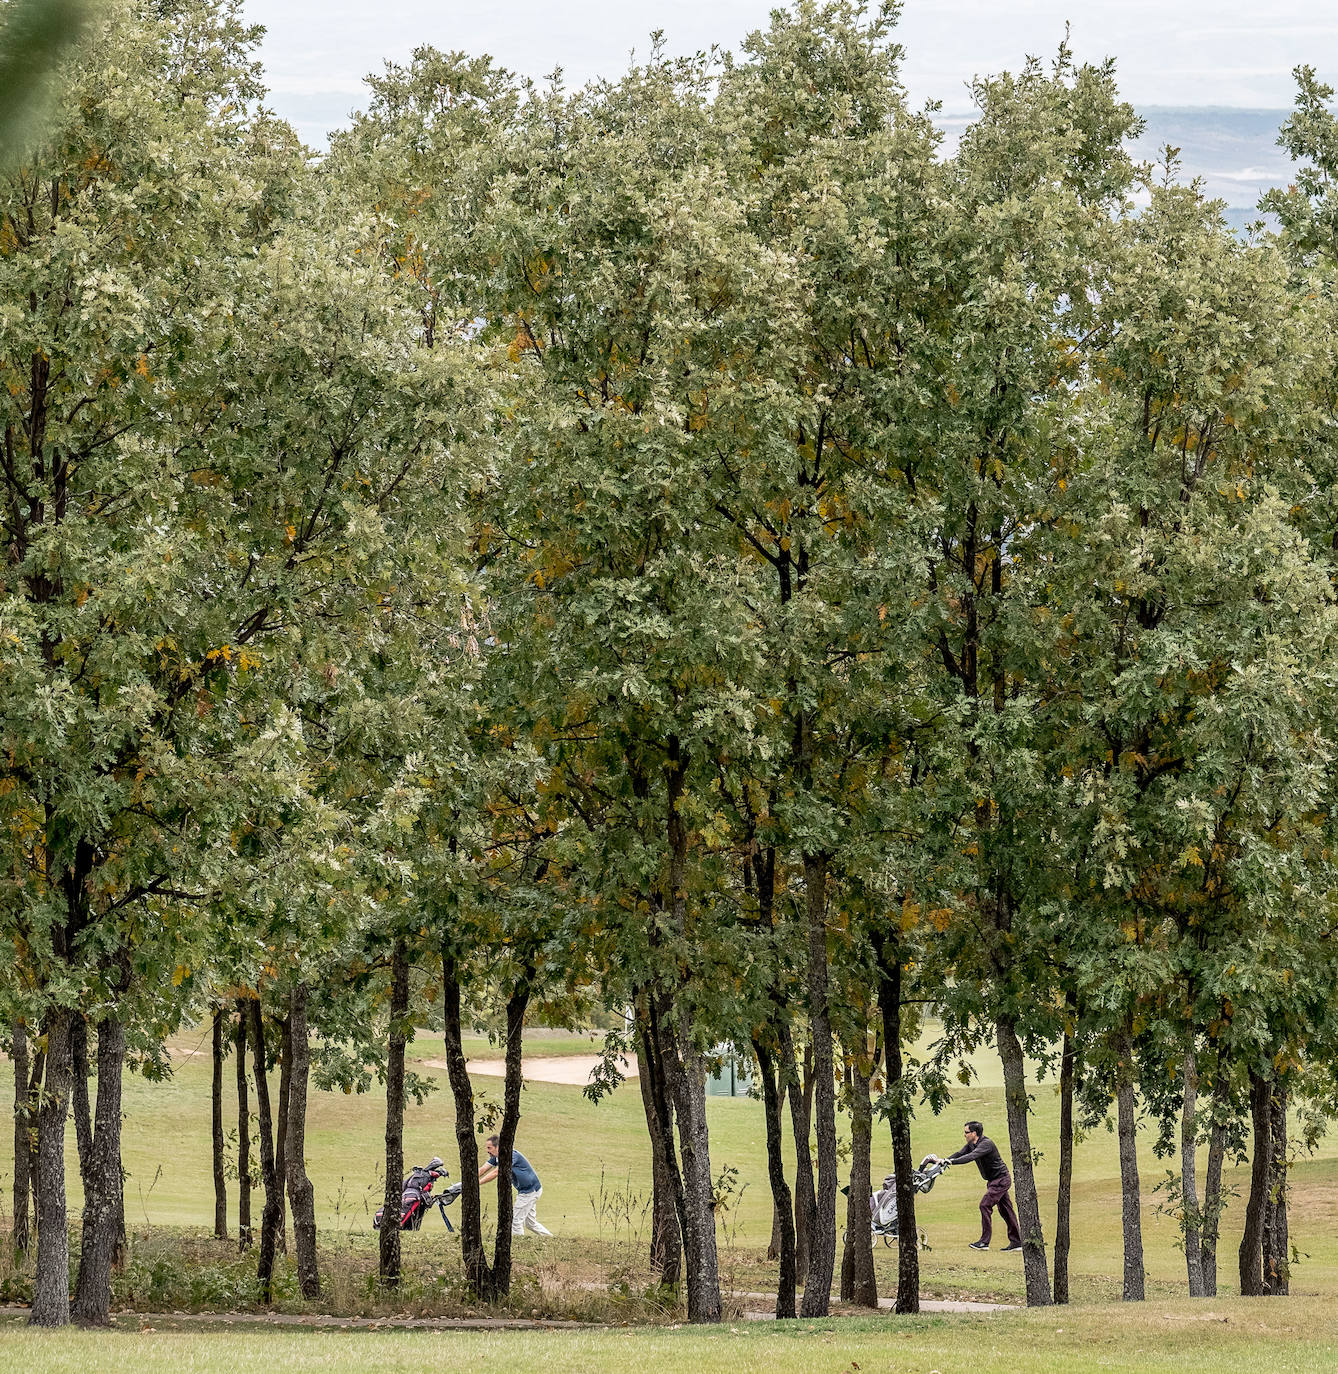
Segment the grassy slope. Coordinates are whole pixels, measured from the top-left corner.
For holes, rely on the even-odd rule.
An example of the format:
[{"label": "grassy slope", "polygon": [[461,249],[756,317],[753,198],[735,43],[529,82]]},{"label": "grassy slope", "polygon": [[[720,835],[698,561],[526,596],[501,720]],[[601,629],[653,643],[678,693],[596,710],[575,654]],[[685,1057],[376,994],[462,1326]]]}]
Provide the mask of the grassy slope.
[{"label": "grassy slope", "polygon": [[1332,1369],[1338,1359],[1329,1306],[1321,1299],[1296,1300],[1285,1305],[1236,1299],[1200,1305],[1150,1303],[1136,1311],[1118,1306],[999,1314],[987,1317],[882,1318],[839,1323],[745,1324],[714,1331],[656,1328],[632,1330],[391,1332],[346,1333],[243,1329],[213,1332],[159,1330],[111,1336],[78,1332],[36,1333],[10,1324],[0,1334],[0,1371],[41,1369],[48,1374],[79,1374],[93,1366],[107,1374],[178,1374],[183,1371],[269,1374],[273,1371],[409,1371],[432,1367],[486,1370],[494,1374],[543,1368],[546,1374],[582,1374],[588,1370],[725,1371],[805,1372],[895,1369],[901,1374],[967,1369],[992,1374],[1026,1369],[1032,1374],[1094,1369],[1176,1374]]},{"label": "grassy slope", "polygon": [[[596,1217],[593,1198],[625,1186],[642,1195],[648,1190],[648,1151],[639,1093],[630,1083],[599,1106],[588,1104],[578,1088],[534,1083],[526,1088],[518,1145],[538,1167],[546,1187],[539,1215],[560,1237],[626,1240],[628,1232]],[[205,1052],[180,1059],[173,1082],[158,1085],[127,1077],[125,1144],[129,1225],[209,1226],[213,1208],[209,1147],[208,1040],[200,1035],[182,1038],[179,1048]],[[350,1233],[348,1242],[359,1247],[380,1187],[376,1183],[384,1129],[384,1099],[376,1092],[363,1095],[313,1094],[307,1156],[322,1228]],[[922,1203],[921,1221],[933,1248],[924,1257],[925,1286],[934,1292],[1021,1294],[1021,1272],[1015,1256],[979,1255],[964,1248],[976,1233],[979,1181],[974,1170],[950,1173]],[[724,1258],[742,1288],[764,1287],[769,1273],[757,1256],[769,1237],[769,1214],[761,1105],[748,1099],[709,1100],[713,1166],[734,1165],[745,1188],[735,1215],[739,1226]],[[1117,1296],[1120,1267],[1118,1167],[1113,1136],[1101,1130],[1078,1148],[1075,1171],[1074,1296],[1091,1299]],[[1292,1236],[1305,1257],[1294,1273],[1294,1292],[1338,1295],[1338,1156],[1337,1144],[1295,1167]],[[979,1115],[1002,1142],[1006,1138],[999,1073],[991,1057],[981,1056],[977,1081],[962,1091],[950,1114],[916,1122],[914,1152],[947,1151],[960,1143],[961,1118]],[[417,1068],[437,1078],[440,1087],[423,1107],[411,1108],[406,1127],[406,1153],[410,1161],[454,1154],[452,1115],[444,1072]],[[1175,1227],[1145,1204],[1144,1231],[1151,1292],[1171,1296],[1183,1287],[1183,1259],[1174,1244]],[[1053,1188],[1058,1099],[1047,1082],[1036,1087],[1033,1144],[1045,1153],[1040,1168],[1047,1235],[1053,1228]],[[1224,1291],[1234,1291],[1235,1257],[1243,1204],[1237,1199],[1225,1218],[1220,1267]],[[440,1059],[441,1038],[421,1034],[410,1049],[414,1059]],[[1145,1137],[1142,1159],[1146,1190],[1163,1172]],[[587,1050],[587,1044],[535,1039],[530,1053]],[[479,1078],[475,1087],[492,1102],[500,1100],[500,1079]],[[875,1142],[875,1174],[890,1166],[885,1136]],[[69,1149],[71,1201],[79,1203],[72,1130]],[[10,1136],[0,1132],[0,1173],[10,1170]],[[885,1292],[892,1277],[891,1252],[879,1252]],[[229,1062],[224,1111],[234,1112]],[[564,1258],[562,1241],[549,1247],[553,1260]],[[1237,1170],[1231,1180],[1243,1191],[1246,1172]]]}]

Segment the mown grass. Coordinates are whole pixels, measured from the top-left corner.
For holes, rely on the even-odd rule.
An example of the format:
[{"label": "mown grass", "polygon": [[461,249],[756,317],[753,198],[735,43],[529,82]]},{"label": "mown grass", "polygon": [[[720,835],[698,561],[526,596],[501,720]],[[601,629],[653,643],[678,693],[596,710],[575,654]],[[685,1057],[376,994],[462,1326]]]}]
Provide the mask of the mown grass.
[{"label": "mown grass", "polygon": [[150,1332],[132,1328],[115,1334],[33,1332],[14,1323],[0,1328],[0,1371],[42,1370],[49,1374],[81,1374],[92,1367],[109,1374],[198,1374],[282,1371],[415,1371],[429,1367],[485,1370],[492,1374],[543,1369],[546,1374],[581,1374],[594,1370],[690,1371],[694,1374],[758,1370],[773,1374],[894,1370],[901,1374],[942,1374],[963,1369],[985,1374],[1132,1369],[1157,1374],[1249,1374],[1332,1369],[1338,1361],[1330,1304],[1314,1298],[1288,1301],[1228,1299],[1207,1304],[1149,1303],[1135,1310],[1119,1305],[996,1314],[767,1324],[740,1323],[714,1330],[660,1327],[611,1330],[302,1331],[289,1328],[171,1329],[170,1318]]}]

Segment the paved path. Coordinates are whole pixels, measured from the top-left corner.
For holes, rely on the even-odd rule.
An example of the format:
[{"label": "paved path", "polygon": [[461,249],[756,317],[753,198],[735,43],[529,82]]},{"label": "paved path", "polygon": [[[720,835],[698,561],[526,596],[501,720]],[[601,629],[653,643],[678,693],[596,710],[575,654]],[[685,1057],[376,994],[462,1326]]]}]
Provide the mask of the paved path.
[{"label": "paved path", "polygon": [[[527,1056],[523,1064],[524,1078],[529,1081],[567,1085],[582,1086],[589,1082],[592,1072],[602,1061],[602,1056],[593,1055],[545,1056]],[[502,1059],[469,1060],[467,1066],[470,1075],[504,1077],[506,1062]],[[639,1070],[635,1058],[623,1057],[620,1061],[621,1071],[626,1078],[637,1078]],[[418,1061],[426,1067],[442,1069],[447,1068],[446,1061],[437,1059],[425,1059]]]},{"label": "paved path", "polygon": [[[921,1311],[925,1313],[992,1313],[1002,1311],[1014,1310],[1014,1305],[970,1300],[938,1300],[921,1298]],[[745,1320],[754,1321],[774,1320],[775,1294],[746,1292],[742,1293],[737,1292],[732,1295],[747,1302],[765,1302],[770,1305],[767,1310],[755,1309],[745,1310]],[[879,1298],[880,1311],[892,1311],[895,1305],[893,1298]],[[834,1311],[852,1315],[865,1309],[850,1308],[834,1303]]]}]

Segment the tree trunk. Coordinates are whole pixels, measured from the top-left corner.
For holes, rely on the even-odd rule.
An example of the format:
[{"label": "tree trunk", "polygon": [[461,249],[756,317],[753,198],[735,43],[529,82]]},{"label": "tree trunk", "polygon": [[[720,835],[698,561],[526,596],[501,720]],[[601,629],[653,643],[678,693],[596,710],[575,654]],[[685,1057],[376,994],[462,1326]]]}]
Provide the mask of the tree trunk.
[{"label": "tree trunk", "polygon": [[501,1301],[510,1294],[512,1263],[513,1217],[512,1155],[521,1113],[521,1095],[523,1084],[523,1027],[530,994],[529,975],[527,971],[518,981],[507,1001],[507,1027],[504,1066],[503,1113],[498,1134],[497,1225],[491,1269],[491,1301]]},{"label": "tree trunk", "polygon": [[1071,1239],[1071,1218],[1074,1135],[1073,1113],[1076,1061],[1076,1047],[1073,1033],[1065,1030],[1061,1063],[1058,1182],[1056,1233],[1053,1263],[1053,1299],[1056,1304],[1067,1304],[1069,1300],[1069,1258]]},{"label": "tree trunk", "polygon": [[239,1252],[249,1249],[252,1243],[249,1111],[246,1058],[248,1013],[245,998],[236,1002],[237,1023],[234,1035],[235,1063],[238,1120]]},{"label": "tree trunk", "polygon": [[32,1166],[32,1136],[30,1111],[29,1058],[29,1042],[25,1023],[16,1017],[12,1024],[12,1058],[14,1078],[14,1124],[13,1147],[14,1169],[13,1192],[13,1225],[11,1229],[11,1245],[15,1257],[26,1256],[30,1245],[29,1200]]},{"label": "tree trunk", "polygon": [[1028,1120],[1029,1106],[1022,1049],[1012,1017],[1001,1015],[996,1020],[997,1043],[1003,1071],[1006,1113],[1010,1137],[1010,1151],[1017,1209],[1023,1242],[1023,1262],[1027,1306],[1049,1305],[1052,1300],[1032,1157]]},{"label": "tree trunk", "polygon": [[1270,1104],[1270,1163],[1262,1231],[1262,1265],[1264,1290],[1268,1295],[1288,1296],[1290,1253],[1287,1203],[1288,1181],[1287,1138],[1287,1089],[1282,1083],[1274,1083]]},{"label": "tree trunk", "polygon": [[1250,1103],[1253,1131],[1253,1147],[1250,1188],[1246,1209],[1243,1235],[1238,1254],[1240,1290],[1242,1296],[1260,1296],[1264,1294],[1262,1263],[1262,1235],[1271,1156],[1271,1096],[1269,1083],[1258,1072],[1250,1070]]},{"label": "tree trunk", "polygon": [[126,1047],[124,1026],[114,1011],[109,1011],[98,1027],[96,1116],[85,1174],[86,1186],[80,1259],[73,1306],[73,1318],[83,1326],[110,1326],[111,1270],[121,1243],[122,1209],[121,1123],[122,1081]]},{"label": "tree trunk", "polygon": [[288,1190],[292,1211],[294,1242],[300,1289],[304,1299],[313,1300],[321,1295],[316,1240],[317,1234],[314,1207],[314,1188],[306,1172],[305,1155],[305,1138],[310,1052],[306,1014],[307,987],[299,981],[292,989],[290,1001],[292,1060],[285,1154]]},{"label": "tree trunk", "polygon": [[809,1009],[813,1040],[814,1105],[817,1158],[816,1226],[809,1240],[809,1268],[805,1281],[801,1317],[828,1316],[835,1259],[837,1173],[834,1062],[830,1014],[826,914],[827,860],[825,855],[806,855],[804,859],[808,937]]},{"label": "tree trunk", "polygon": [[403,1141],[406,1021],[408,1011],[409,969],[406,946],[403,938],[396,938],[392,950],[388,1050],[386,1074],[385,1191],[379,1241],[379,1276],[381,1284],[391,1287],[398,1286],[401,1266],[400,1224],[404,1159]]},{"label": "tree trunk", "polygon": [[848,1292],[844,1262],[841,1298],[858,1306],[878,1309],[878,1293],[873,1257],[869,1210],[871,1187],[872,1111],[869,1093],[872,1074],[864,1072],[857,1057],[851,1065],[851,1162],[847,1203],[847,1252],[850,1259]]},{"label": "tree trunk", "polygon": [[918,1231],[910,1132],[911,1108],[902,1055],[902,961],[896,942],[877,935],[875,947],[879,974],[878,999],[883,1025],[884,1052],[887,1070],[886,1101],[892,1147],[898,1215],[898,1273],[895,1311],[899,1314],[914,1314],[920,1312]]},{"label": "tree trunk", "polygon": [[798,1066],[789,1025],[783,1024],[780,1031],[781,1069],[786,1078],[789,1096],[791,1126],[796,1158],[796,1174],[794,1190],[796,1221],[796,1275],[798,1283],[803,1284],[807,1277],[811,1237],[816,1228],[817,1207],[811,1149],[812,1098],[814,1086],[811,1048],[806,1045],[802,1073]]},{"label": "tree trunk", "polygon": [[674,1276],[676,1280],[683,1255],[683,1238],[687,1231],[687,1200],[683,1188],[683,1173],[679,1166],[679,1156],[673,1142],[673,1099],[669,1089],[669,1074],[665,1072],[665,1056],[658,1030],[658,1020],[653,1002],[647,992],[639,991],[636,996],[636,1024],[640,1042],[640,1064],[642,1068],[642,1083],[650,1085],[651,1103],[654,1111],[655,1127],[650,1141],[659,1145],[659,1158],[668,1182],[669,1199],[673,1206]]},{"label": "tree trunk", "polygon": [[287,1152],[289,1100],[291,1091],[292,1059],[291,1015],[286,1012],[279,1020],[280,1040],[280,1074],[275,1139],[275,1170],[279,1183],[279,1215],[277,1235],[277,1248],[280,1253],[287,1254],[286,1218],[288,1209],[286,1201],[287,1191]]},{"label": "tree trunk", "polygon": [[474,1099],[462,1042],[461,994],[457,962],[443,942],[443,1008],[445,1055],[454,1104],[455,1128],[462,1184],[460,1229],[463,1265],[467,1281],[474,1296],[483,1301],[488,1301],[491,1293],[491,1273],[482,1240],[482,1218],[478,1147],[475,1131]]},{"label": "tree trunk", "polygon": [[1118,1045],[1120,1060],[1117,1085],[1117,1124],[1122,1202],[1123,1261],[1123,1301],[1143,1301],[1145,1296],[1144,1262],[1141,1229],[1141,1197],[1137,1158],[1136,1113],[1132,1043],[1126,1033]]},{"label": "tree trunk", "polygon": [[673,1181],[665,1155],[666,1140],[660,1124],[657,1099],[669,1117],[667,1149],[674,1153],[672,1108],[662,1083],[656,1083],[657,1063],[645,1049],[644,1011],[639,1006],[636,1010],[639,1042],[641,1046],[638,1080],[647,1127],[652,1149],[652,1233],[650,1247],[650,1264],[660,1283],[674,1287],[680,1280],[682,1268],[682,1240]]},{"label": "tree trunk", "polygon": [[38,1233],[37,1266],[29,1324],[40,1326],[64,1326],[70,1321],[69,1255],[65,1177],[65,1129],[72,1087],[70,1032],[73,1015],[63,1008],[54,1008],[47,1013],[44,1029],[47,1043],[44,1061],[44,1075],[37,1112],[36,1188]]},{"label": "tree trunk", "polygon": [[1203,1228],[1201,1250],[1204,1296],[1214,1298],[1217,1294],[1217,1248],[1223,1204],[1221,1180],[1227,1140],[1227,1129],[1225,1120],[1227,1087],[1224,1075],[1219,1075],[1214,1085],[1212,1101],[1213,1119],[1210,1132],[1203,1201]]},{"label": "tree trunk", "polygon": [[783,1137],[780,1079],[774,1058],[760,1039],[755,1038],[753,1044],[758,1063],[763,1092],[768,1174],[773,1203],[774,1228],[777,1232],[777,1255],[779,1267],[775,1313],[777,1319],[794,1319],[796,1312],[795,1232],[793,1198],[784,1174]]},{"label": "tree trunk", "polygon": [[261,1173],[264,1196],[262,1211],[257,1271],[261,1301],[267,1304],[271,1301],[280,1209],[281,1183],[276,1172],[272,1114],[266,1067],[266,1052],[263,1011],[258,997],[249,1003],[254,1078],[256,1095]]},{"label": "tree trunk", "polygon": [[1182,1107],[1180,1132],[1182,1208],[1189,1297],[1204,1297],[1202,1239],[1202,1215],[1198,1197],[1196,1171],[1197,1127],[1197,1093],[1198,1083],[1193,1028],[1188,1031],[1182,1067]]},{"label": "tree trunk", "polygon": [[666,1042],[665,1062],[678,1125],[684,1199],[684,1223],[683,1232],[687,1285],[688,1319],[694,1323],[719,1323],[722,1315],[714,1206],[713,1181],[710,1174],[709,1137],[705,1106],[705,1067],[701,1054],[672,1031],[667,1035],[661,1026],[661,1036]]},{"label": "tree trunk", "polygon": [[93,1150],[93,1128],[89,1092],[90,1066],[88,1056],[88,1024],[82,1015],[75,1013],[70,1024],[71,1086],[71,1113],[74,1123],[81,1185],[86,1199],[91,1187],[89,1175]]},{"label": "tree trunk", "polygon": [[225,1147],[223,1117],[223,1078],[225,1054],[225,1046],[222,1008],[215,1008],[212,1021],[211,1131],[213,1176],[215,1204],[214,1236],[226,1240],[228,1235],[226,1178],[225,1173]]}]

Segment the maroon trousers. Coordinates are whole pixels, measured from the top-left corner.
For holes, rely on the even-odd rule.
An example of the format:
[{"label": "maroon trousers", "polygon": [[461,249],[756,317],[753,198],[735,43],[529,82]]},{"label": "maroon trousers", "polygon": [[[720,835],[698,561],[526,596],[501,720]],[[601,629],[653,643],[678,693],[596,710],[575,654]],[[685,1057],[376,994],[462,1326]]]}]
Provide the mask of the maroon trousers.
[{"label": "maroon trousers", "polygon": [[1009,1192],[1011,1185],[1011,1175],[1005,1174],[1002,1178],[989,1182],[980,1203],[980,1209],[982,1221],[981,1242],[988,1245],[992,1238],[992,1210],[997,1207],[1006,1227],[1009,1245],[1021,1245],[1021,1239],[1018,1219]]}]

